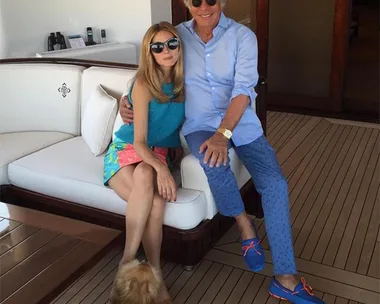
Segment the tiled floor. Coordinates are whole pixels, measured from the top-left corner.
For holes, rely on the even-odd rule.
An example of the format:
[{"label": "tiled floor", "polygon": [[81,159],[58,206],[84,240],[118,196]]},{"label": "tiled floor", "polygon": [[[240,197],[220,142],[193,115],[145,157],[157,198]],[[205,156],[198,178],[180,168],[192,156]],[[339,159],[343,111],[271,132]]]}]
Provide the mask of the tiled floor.
[{"label": "tiled floor", "polygon": [[[326,302],[338,304],[379,303],[380,297],[379,251],[380,247],[379,225],[380,145],[380,126],[291,114],[271,112],[268,117],[268,138],[277,151],[280,163],[289,183],[292,221],[295,251],[300,272]],[[199,265],[192,271],[184,271],[182,266],[163,262],[166,283],[175,303],[256,303],[279,303],[279,301],[268,296],[267,288],[272,272],[270,253],[266,251],[267,265],[261,273],[253,273],[247,270],[242,260],[236,227],[232,227],[229,231]],[[86,273],[52,303],[56,304],[73,303],[106,303],[121,253],[122,248],[116,248],[107,254],[96,266]],[[268,251],[268,243],[265,237],[265,228],[262,221],[257,220],[260,236],[264,238],[263,245]]]}]

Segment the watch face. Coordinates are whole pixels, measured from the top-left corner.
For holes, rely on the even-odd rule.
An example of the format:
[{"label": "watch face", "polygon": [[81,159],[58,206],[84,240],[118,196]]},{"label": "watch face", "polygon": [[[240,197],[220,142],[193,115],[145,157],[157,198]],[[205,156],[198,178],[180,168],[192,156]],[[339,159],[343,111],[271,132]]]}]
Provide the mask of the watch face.
[{"label": "watch face", "polygon": [[229,138],[232,137],[232,132],[229,130],[225,130],[224,132],[225,136]]}]

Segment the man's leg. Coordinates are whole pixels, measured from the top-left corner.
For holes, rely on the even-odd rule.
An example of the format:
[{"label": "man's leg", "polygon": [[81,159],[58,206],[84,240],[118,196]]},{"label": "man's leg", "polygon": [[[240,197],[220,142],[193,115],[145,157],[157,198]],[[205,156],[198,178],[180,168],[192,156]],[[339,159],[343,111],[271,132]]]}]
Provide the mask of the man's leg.
[{"label": "man's leg", "polygon": [[236,179],[230,167],[228,158],[228,163],[226,166],[222,165],[218,167],[211,167],[203,162],[204,154],[199,154],[199,149],[202,144],[214,134],[213,132],[199,131],[201,132],[195,132],[186,136],[190,151],[198,159],[206,174],[211,191],[215,200],[218,211],[223,215],[233,217],[236,219],[237,226],[241,233],[242,247],[245,259],[250,269],[254,271],[259,271],[264,267],[265,259],[264,254],[253,229],[251,219],[247,216]]},{"label": "man's leg", "polygon": [[199,153],[200,146],[213,135],[215,134],[214,132],[204,131],[200,131],[189,134],[185,137],[192,154],[199,160],[200,164],[204,170],[208,180],[211,191],[213,194],[218,210],[222,215],[229,216],[236,216],[241,214],[244,210],[244,206],[236,180],[230,167],[229,162],[226,166],[222,165],[219,167],[215,166],[211,168],[208,164],[204,164],[203,160],[204,158],[204,153]]},{"label": "man's leg", "polygon": [[239,158],[243,163],[252,177],[257,190],[261,194],[266,226],[274,267],[274,273],[281,281],[281,276],[288,275],[288,280],[293,281],[292,285],[284,284],[290,287],[294,287],[294,283],[298,283],[292,275],[297,273],[294,255],[290,219],[288,188],[286,180],[283,175],[279,166],[275,152],[265,137],[266,136],[262,136],[250,144],[237,147],[235,149]]}]

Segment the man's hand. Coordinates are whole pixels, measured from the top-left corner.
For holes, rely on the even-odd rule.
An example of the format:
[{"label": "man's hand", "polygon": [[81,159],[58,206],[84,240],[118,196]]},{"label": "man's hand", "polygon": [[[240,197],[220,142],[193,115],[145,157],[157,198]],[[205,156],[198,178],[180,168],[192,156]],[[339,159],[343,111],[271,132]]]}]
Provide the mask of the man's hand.
[{"label": "man's hand", "polygon": [[129,124],[133,122],[133,111],[132,107],[130,103],[127,94],[120,99],[120,114],[122,119],[125,124]]},{"label": "man's hand", "polygon": [[217,168],[223,163],[226,167],[228,159],[228,141],[220,132],[216,132],[213,136],[203,143],[200,148],[201,155],[206,149],[204,160],[205,165],[210,161],[210,167],[212,167],[216,164]]}]

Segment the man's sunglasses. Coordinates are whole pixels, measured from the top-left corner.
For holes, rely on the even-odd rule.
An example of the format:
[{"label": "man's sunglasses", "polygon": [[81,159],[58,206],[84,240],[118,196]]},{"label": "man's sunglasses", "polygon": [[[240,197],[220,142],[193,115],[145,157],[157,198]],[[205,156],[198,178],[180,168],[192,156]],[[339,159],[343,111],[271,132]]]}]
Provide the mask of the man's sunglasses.
[{"label": "man's sunglasses", "polygon": [[[192,6],[195,7],[200,7],[202,3],[203,0],[192,0]],[[206,3],[210,6],[214,6],[216,4],[217,0],[206,0]]]},{"label": "man's sunglasses", "polygon": [[159,42],[151,43],[150,46],[151,51],[158,54],[162,52],[163,51],[165,46],[169,49],[172,50],[174,50],[178,48],[179,44],[179,40],[176,38],[171,38],[165,42]]}]

